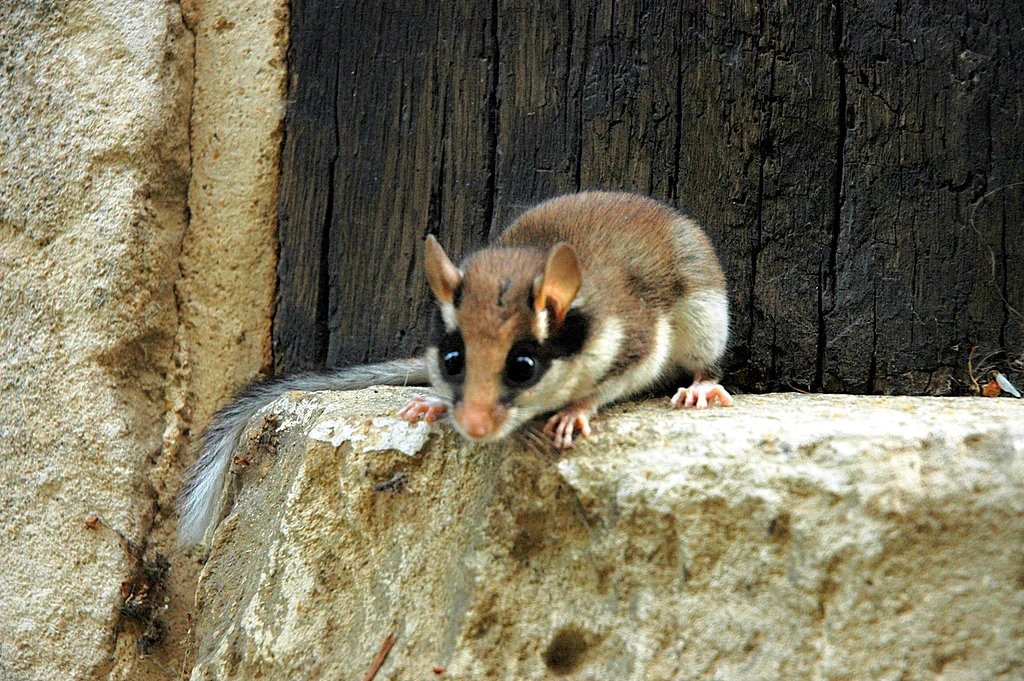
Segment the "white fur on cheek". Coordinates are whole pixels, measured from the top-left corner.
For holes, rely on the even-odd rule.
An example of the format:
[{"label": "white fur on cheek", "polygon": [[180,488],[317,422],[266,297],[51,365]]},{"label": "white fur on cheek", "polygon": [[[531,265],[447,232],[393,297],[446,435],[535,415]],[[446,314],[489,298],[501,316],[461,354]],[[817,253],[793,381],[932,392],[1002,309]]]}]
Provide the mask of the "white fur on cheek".
[{"label": "white fur on cheek", "polygon": [[638,392],[656,383],[663,375],[671,353],[673,334],[672,324],[669,315],[660,315],[657,321],[653,345],[647,357],[641,362],[621,375],[604,382],[598,388],[595,408],[615,400]]},{"label": "white fur on cheek", "polygon": [[576,391],[578,384],[571,372],[567,372],[567,362],[557,359],[552,361],[551,365],[548,370],[536,385],[522,392],[516,399],[515,406],[519,414],[520,423],[540,413],[560,408],[569,403]]},{"label": "white fur on cheek", "polygon": [[606,373],[618,356],[624,338],[623,321],[617,317],[610,317],[598,330],[597,334],[592,344],[585,348],[583,364],[593,368],[593,377],[595,381]]}]

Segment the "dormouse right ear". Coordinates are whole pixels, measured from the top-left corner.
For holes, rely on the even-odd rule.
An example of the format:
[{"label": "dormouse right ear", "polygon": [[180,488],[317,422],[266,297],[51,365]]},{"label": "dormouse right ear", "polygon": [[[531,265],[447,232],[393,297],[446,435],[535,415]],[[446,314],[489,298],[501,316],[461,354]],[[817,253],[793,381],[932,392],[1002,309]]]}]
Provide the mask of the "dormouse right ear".
[{"label": "dormouse right ear", "polygon": [[442,304],[452,304],[455,290],[462,281],[462,274],[456,266],[450,260],[436,238],[432,235],[428,235],[426,239],[425,266],[428,282],[437,300]]},{"label": "dormouse right ear", "polygon": [[[535,312],[539,315],[547,309],[554,313],[556,327],[561,324],[581,285],[582,276],[579,261],[575,251],[568,243],[560,242],[553,247],[549,253],[543,274],[535,279],[533,292]],[[546,328],[543,328],[539,335],[546,336]],[[542,326],[546,327],[546,318]]]}]

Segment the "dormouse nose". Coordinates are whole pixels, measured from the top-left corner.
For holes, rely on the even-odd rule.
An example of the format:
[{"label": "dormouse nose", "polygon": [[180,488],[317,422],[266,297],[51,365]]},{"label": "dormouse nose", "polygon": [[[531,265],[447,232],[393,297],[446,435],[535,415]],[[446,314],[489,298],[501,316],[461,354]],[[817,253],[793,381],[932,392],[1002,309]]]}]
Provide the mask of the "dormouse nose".
[{"label": "dormouse nose", "polygon": [[505,409],[497,404],[490,404],[475,402],[466,402],[456,407],[454,416],[457,423],[468,436],[474,439],[485,439],[498,431],[505,419]]}]

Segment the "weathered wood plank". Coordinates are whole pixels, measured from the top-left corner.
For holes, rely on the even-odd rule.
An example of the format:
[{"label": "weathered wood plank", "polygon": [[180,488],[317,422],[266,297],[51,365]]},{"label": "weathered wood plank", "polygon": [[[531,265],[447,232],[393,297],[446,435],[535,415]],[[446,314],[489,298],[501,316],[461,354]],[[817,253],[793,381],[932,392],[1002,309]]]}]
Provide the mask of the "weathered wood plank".
[{"label": "weathered wood plank", "polygon": [[495,166],[495,208],[492,236],[540,198],[578,189],[578,130],[577,97],[565,94],[578,91],[578,84],[571,82],[575,31],[569,3],[562,1],[539,3],[528,0],[497,0],[497,46],[498,64],[497,95],[497,154]]},{"label": "weathered wood plank", "polygon": [[679,43],[677,36],[680,20],[679,7],[671,3],[647,2],[632,3],[602,2],[577,10],[575,24],[581,27],[577,40],[582,39],[580,64],[575,65],[581,84],[578,97],[580,123],[578,135],[579,183],[582,188],[627,189],[668,201],[674,198],[677,163]]},{"label": "weathered wood plank", "polygon": [[324,366],[328,337],[326,318],[327,305],[325,235],[333,206],[332,187],[337,145],[335,105],[339,51],[339,34],[324,27],[338,25],[341,17],[336,4],[330,0],[304,0],[293,4],[291,19],[292,48],[289,52],[289,104],[286,114],[278,208],[278,234],[279,248],[277,307],[273,325],[273,349],[275,370],[279,372]]},{"label": "weathered wood plank", "polygon": [[421,349],[430,316],[422,267],[422,245],[426,233],[439,234],[445,245],[457,253],[484,242],[490,210],[489,172],[491,147],[487,101],[490,72],[488,38],[491,9],[429,2],[403,3],[344,3],[340,25],[343,35],[339,61],[338,120],[339,165],[335,178],[335,212],[330,231],[330,292],[328,365],[351,364],[410,354]]},{"label": "weathered wood plank", "polygon": [[838,90],[833,52],[834,16],[828,4],[809,5],[799,13],[751,2],[718,3],[706,13],[700,5],[689,8],[679,35],[685,50],[681,75],[681,131],[678,197],[681,205],[697,216],[717,245],[733,296],[733,375],[740,384],[752,389],[813,386],[818,372],[819,304],[828,258],[834,208],[833,189],[838,135]]},{"label": "weathered wood plank", "polygon": [[734,301],[731,383],[752,390],[794,387],[859,392],[957,392],[969,383],[965,368],[972,346],[1008,371],[1024,345],[1024,195],[1024,18],[1016,3],[844,1],[795,6],[749,0],[671,3],[600,0],[456,2],[387,4],[296,0],[293,7],[292,87],[282,180],[280,305],[274,330],[277,369],[362,362],[409,354],[422,348],[429,314],[421,262],[423,236],[434,232],[456,258],[495,234],[532,203],[566,191],[596,187],[633,190],[673,202],[699,219],[718,247]]},{"label": "weathered wood plank", "polygon": [[[1002,145],[1021,139],[1021,120],[1008,117],[1019,112],[1021,91],[1020,69],[1012,60],[1022,48],[1020,10],[983,3],[913,2],[845,4],[842,57],[846,78],[849,126],[843,161],[841,222],[837,248],[834,308],[827,313],[826,389],[911,393],[943,392],[964,386],[968,354],[975,344],[986,353],[1004,347],[1009,253],[1023,242],[1018,199],[1012,234],[1003,228],[1002,199],[1022,196],[1006,185],[1021,177],[1021,147],[1011,150]],[[1001,86],[996,84],[1002,70],[1014,74]],[[998,114],[998,100],[1011,109]]]}]

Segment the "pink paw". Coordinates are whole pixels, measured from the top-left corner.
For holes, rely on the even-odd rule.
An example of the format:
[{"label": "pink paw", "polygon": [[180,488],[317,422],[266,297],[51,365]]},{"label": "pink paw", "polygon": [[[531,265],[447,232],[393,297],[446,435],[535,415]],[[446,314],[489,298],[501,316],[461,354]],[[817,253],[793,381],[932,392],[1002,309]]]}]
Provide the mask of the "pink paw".
[{"label": "pink paw", "polygon": [[448,408],[444,402],[435,398],[417,396],[411,399],[407,405],[400,412],[400,416],[407,421],[413,422],[425,420],[429,423],[434,421],[446,415]]},{"label": "pink paw", "polygon": [[678,408],[687,408],[706,409],[716,399],[725,407],[732,406],[733,400],[729,393],[718,383],[707,381],[697,381],[687,388],[680,388],[671,400],[673,407]]},{"label": "pink paw", "polygon": [[551,437],[556,448],[565,449],[574,447],[573,440],[574,432],[577,428],[583,437],[588,437],[592,434],[589,424],[590,408],[575,406],[570,406],[555,414],[549,418],[544,429],[545,434]]}]

